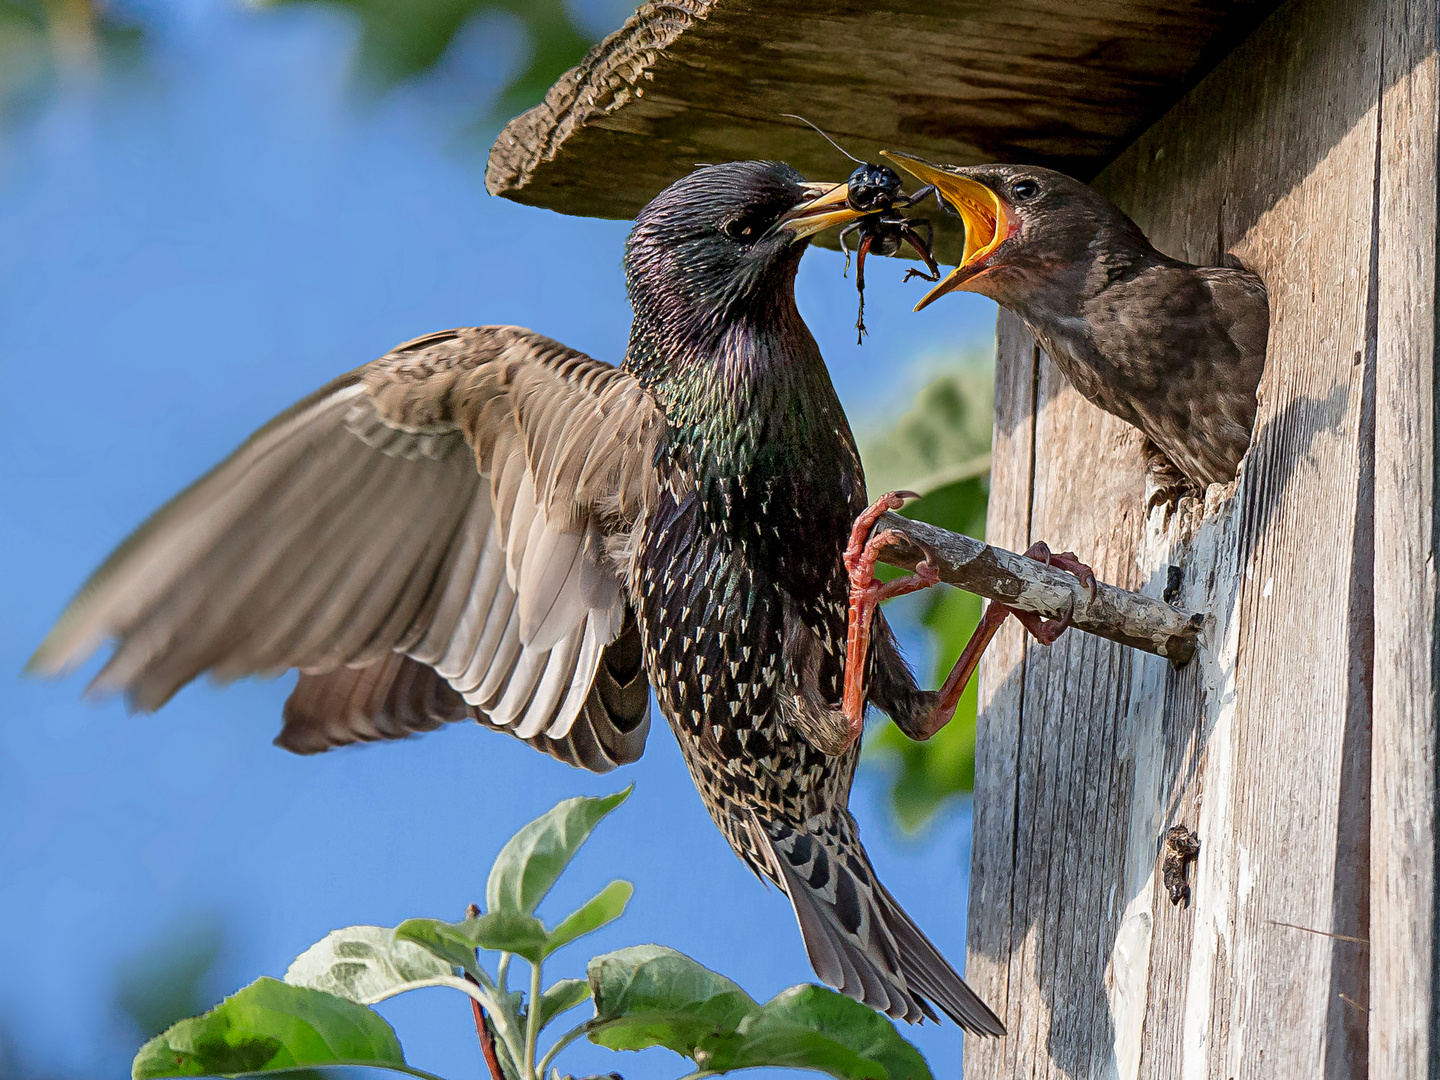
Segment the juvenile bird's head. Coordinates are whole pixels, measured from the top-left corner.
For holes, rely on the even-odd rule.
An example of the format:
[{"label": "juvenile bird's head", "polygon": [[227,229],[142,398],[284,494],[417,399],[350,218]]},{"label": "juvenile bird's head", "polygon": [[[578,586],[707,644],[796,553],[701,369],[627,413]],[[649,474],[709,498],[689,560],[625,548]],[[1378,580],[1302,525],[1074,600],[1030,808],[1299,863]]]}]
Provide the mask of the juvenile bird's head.
[{"label": "juvenile bird's head", "polygon": [[795,316],[793,281],[809,237],[824,228],[857,219],[861,215],[845,205],[845,183],[807,183],[793,168],[778,162],[747,161],[705,166],[671,184],[641,211],[624,250],[627,287],[639,329],[662,334],[676,344],[708,346],[739,325],[764,326]]},{"label": "juvenile bird's head", "polygon": [[[926,183],[933,184],[964,219],[966,236],[963,261],[915,306],[918,311],[946,293],[957,290],[978,292],[1020,312],[1084,294],[1087,290],[1103,286],[1108,272],[1131,260],[1144,260],[1155,253],[1139,228],[1104,196],[1069,176],[1041,167],[997,164],[968,167],[935,164],[909,155],[887,151],[883,154]],[[1098,263],[1102,273],[1091,275]]]}]

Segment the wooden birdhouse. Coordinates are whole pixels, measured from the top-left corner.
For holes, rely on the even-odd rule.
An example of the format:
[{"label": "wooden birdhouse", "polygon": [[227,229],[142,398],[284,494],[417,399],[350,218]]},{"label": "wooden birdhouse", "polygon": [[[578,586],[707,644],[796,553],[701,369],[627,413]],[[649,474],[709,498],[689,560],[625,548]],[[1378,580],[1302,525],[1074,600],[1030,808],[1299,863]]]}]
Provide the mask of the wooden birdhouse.
[{"label": "wooden birdhouse", "polygon": [[[1263,1078],[1440,1078],[1436,667],[1437,59],[1437,0],[829,0],[678,0],[648,3],[498,138],[486,177],[491,192],[567,213],[626,218],[698,161],[777,157],[819,177],[835,172],[832,151],[779,115],[799,111],[872,160],[881,147],[960,164],[1001,161],[1046,164],[1090,182],[1128,212],[1164,253],[1212,265],[1231,253],[1269,286],[1270,336],[1253,441],[1237,481],[1170,509],[1147,506],[1139,433],[1084,401],[1008,312],[1000,311],[989,540],[1016,551],[1038,538],[1084,554],[1104,579],[1206,614],[1200,653],[1185,667],[1078,632],[1042,648],[1007,627],[983,662],[966,978],[1006,1021],[1006,1038],[966,1040],[968,1077]],[[1199,837],[1186,902],[1172,903],[1165,881],[1168,830],[1180,824]],[[937,238],[940,259],[957,260],[958,231]]]}]

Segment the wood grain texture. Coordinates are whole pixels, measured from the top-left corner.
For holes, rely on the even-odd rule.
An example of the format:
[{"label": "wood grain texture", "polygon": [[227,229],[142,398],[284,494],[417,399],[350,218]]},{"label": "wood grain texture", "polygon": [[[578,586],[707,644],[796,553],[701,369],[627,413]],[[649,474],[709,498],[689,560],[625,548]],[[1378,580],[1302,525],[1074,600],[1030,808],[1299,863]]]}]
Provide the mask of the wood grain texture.
[{"label": "wood grain texture", "polygon": [[[1007,620],[983,655],[978,672],[978,723],[974,779],[972,867],[968,905],[966,980],[1008,1025],[1019,1012],[1022,991],[1017,980],[1015,1000],[1011,1000],[1011,961],[1017,928],[1011,918],[1018,851],[1016,809],[1017,781],[1028,638],[1014,620]],[[1031,482],[1034,468],[1035,396],[1039,354],[1033,338],[1019,318],[1002,308],[997,319],[997,359],[991,481],[985,537],[992,544],[1024,551],[1030,544]],[[1007,1040],[966,1040],[965,1067],[971,1076],[1002,1076]]]},{"label": "wood grain texture", "polygon": [[[1256,439],[1236,485],[1146,520],[1136,448],[1040,363],[1032,475],[1019,485],[1032,501],[992,500],[997,535],[1020,528],[1089,557],[1109,578],[1156,596],[1171,563],[1185,570],[1179,605],[1210,613],[1199,661],[1181,672],[1077,636],[1025,654],[1020,693],[991,690],[1009,671],[982,666],[982,738],[1016,738],[1013,810],[976,817],[972,897],[1010,890],[1009,908],[971,909],[971,971],[1005,972],[1004,1046],[967,1045],[966,1068],[986,1077],[1356,1077],[1366,1075],[1366,949],[1329,934],[1364,939],[1369,929],[1368,844],[1372,584],[1375,352],[1373,295],[1380,56],[1386,0],[1290,0],[1096,180],[1168,254],[1205,263],[1232,251],[1268,282],[1273,325]],[[1155,870],[1163,830],[1180,822],[1198,831],[1201,844],[1190,907],[1172,907]],[[996,410],[1014,412],[1019,401],[1001,369]],[[1009,824],[1007,836],[979,834]],[[978,761],[999,757],[982,745]]]},{"label": "wood grain texture", "polygon": [[[1276,4],[1273,0],[890,0],[883,5],[852,0],[657,0],[646,5],[554,85],[543,103],[509,123],[492,147],[486,181],[489,192],[567,213],[627,218],[696,163],[761,157],[786,160],[813,179],[843,179],[852,166],[813,133],[781,113],[801,113],[869,161],[885,146],[964,163],[1003,160],[1040,162],[1085,177],[1092,176]],[[954,256],[960,233],[957,222],[937,216],[939,252]]]},{"label": "wood grain texture", "polygon": [[1436,1018],[1440,1005],[1437,959],[1437,845],[1436,534],[1434,525],[1437,232],[1437,132],[1440,128],[1440,92],[1437,88],[1437,6],[1433,0],[1388,0],[1381,102],[1376,269],[1375,554],[1374,730],[1372,768],[1369,1075],[1405,1080],[1440,1077]]},{"label": "wood grain texture", "polygon": [[[1013,884],[1011,908],[1010,1011],[1004,1075],[1087,1075],[1107,1058],[1113,1034],[1106,1005],[1105,968],[1123,906],[1117,903],[1133,764],[1128,753],[1128,693],[1138,653],[1089,636],[1067,635],[1050,648],[1027,645],[1018,732]],[[1089,405],[1042,354],[1037,378],[1031,538],[1078,551],[1102,577],[1134,589],[1141,585],[1136,560],[1141,525],[1142,469],[1138,433]]]}]

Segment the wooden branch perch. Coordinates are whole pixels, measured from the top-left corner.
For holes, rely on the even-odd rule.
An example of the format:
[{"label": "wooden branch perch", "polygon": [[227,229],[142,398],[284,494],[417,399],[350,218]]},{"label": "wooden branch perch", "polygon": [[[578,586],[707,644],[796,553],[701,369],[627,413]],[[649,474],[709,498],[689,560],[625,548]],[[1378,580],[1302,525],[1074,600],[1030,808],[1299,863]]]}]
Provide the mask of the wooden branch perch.
[{"label": "wooden branch perch", "polygon": [[881,517],[875,530],[892,530],[904,539],[884,550],[880,561],[909,570],[926,557],[922,544],[936,554],[940,580],[1014,608],[1050,618],[1061,618],[1074,600],[1073,627],[1171,660],[1177,666],[1183,666],[1193,657],[1204,614],[1183,611],[1160,600],[1099,582],[1096,599],[1071,575],[1019,554],[891,512]]}]

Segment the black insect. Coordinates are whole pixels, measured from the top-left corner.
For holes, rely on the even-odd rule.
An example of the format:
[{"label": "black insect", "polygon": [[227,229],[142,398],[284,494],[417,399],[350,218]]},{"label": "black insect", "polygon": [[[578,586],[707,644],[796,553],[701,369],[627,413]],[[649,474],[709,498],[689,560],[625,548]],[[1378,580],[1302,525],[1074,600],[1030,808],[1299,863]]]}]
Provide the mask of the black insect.
[{"label": "black insect", "polygon": [[847,277],[852,253],[846,241],[851,235],[859,234],[855,252],[859,306],[856,327],[858,344],[867,332],[864,323],[864,268],[867,255],[895,256],[907,242],[925,263],[929,273],[913,268],[907,269],[905,281],[917,276],[927,281],[939,281],[939,268],[930,251],[933,240],[933,225],[925,218],[907,219],[896,211],[915,206],[933,194],[942,211],[945,207],[934,185],[927,185],[910,195],[903,194],[903,181],[897,173],[884,165],[862,162],[845,150],[820,128],[804,118],[793,114],[781,114],[801,121],[814,129],[836,149],[858,165],[849,178],[846,201],[849,208],[866,214],[840,230],[839,241],[846,258],[845,271]]}]

